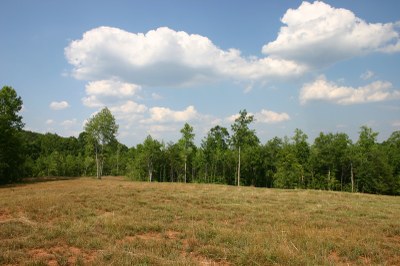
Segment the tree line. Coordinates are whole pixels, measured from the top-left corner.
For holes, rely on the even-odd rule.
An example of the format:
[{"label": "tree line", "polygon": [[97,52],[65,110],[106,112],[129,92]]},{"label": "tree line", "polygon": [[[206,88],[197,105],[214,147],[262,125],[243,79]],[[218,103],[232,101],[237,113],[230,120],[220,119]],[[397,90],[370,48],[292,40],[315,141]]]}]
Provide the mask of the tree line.
[{"label": "tree line", "polygon": [[0,118],[1,135],[0,140],[0,182],[4,183],[20,181],[22,177],[78,176],[124,175],[133,180],[156,182],[192,182],[294,189],[292,188],[315,189],[400,195],[400,131],[395,131],[388,139],[381,143],[377,141],[378,133],[365,125],[360,128],[358,140],[353,142],[346,133],[320,133],[311,144],[307,136],[301,129],[296,129],[291,137],[276,137],[262,144],[251,126],[254,121],[253,116],[242,110],[229,129],[221,126],[211,128],[198,146],[194,142],[195,136],[193,127],[186,122],[180,131],[181,138],[177,141],[165,143],[147,135],[142,143],[130,148],[118,142],[116,138],[118,127],[111,112],[105,108],[89,119],[84,131],[77,137],[62,137],[50,133],[42,134],[23,130],[22,117],[18,115],[22,105],[22,101],[11,87],[4,87],[0,92],[1,113]]}]

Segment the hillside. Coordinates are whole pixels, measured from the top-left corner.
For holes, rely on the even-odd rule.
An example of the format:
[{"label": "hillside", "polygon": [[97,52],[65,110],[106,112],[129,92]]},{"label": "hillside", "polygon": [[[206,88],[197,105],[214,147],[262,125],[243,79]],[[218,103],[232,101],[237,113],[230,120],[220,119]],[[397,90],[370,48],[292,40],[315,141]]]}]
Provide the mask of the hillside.
[{"label": "hillside", "polygon": [[102,180],[85,178],[27,184],[0,188],[0,264],[11,265],[19,264],[26,265],[125,265],[129,264],[154,265],[268,265],[273,264],[312,265],[369,264],[400,265],[400,197],[394,197],[309,190],[285,190],[217,185],[132,182],[113,177],[107,177]]}]

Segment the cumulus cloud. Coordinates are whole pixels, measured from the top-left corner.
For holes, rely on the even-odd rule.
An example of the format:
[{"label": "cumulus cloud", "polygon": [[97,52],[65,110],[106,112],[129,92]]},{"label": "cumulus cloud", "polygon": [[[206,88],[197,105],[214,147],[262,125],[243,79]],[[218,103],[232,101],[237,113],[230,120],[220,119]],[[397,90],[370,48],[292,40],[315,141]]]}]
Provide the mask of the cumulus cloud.
[{"label": "cumulus cloud", "polygon": [[68,128],[78,125],[77,120],[78,119],[74,118],[69,120],[64,120],[60,125],[65,127]]},{"label": "cumulus cloud", "polygon": [[326,80],[325,76],[321,75],[313,83],[304,84],[300,92],[300,103],[303,104],[307,103],[308,101],[319,100],[329,101],[338,104],[344,105],[374,102],[400,98],[400,90],[394,90],[392,85],[390,82],[380,81],[376,81],[367,85],[356,88],[344,86],[340,86],[332,82]]},{"label": "cumulus cloud", "polygon": [[393,23],[368,23],[355,15],[352,11],[341,8],[335,8],[325,3],[316,0],[314,3],[304,2],[296,9],[288,9],[280,21],[286,25],[281,27],[277,39],[263,46],[262,50],[264,54],[288,60],[293,60],[297,62],[301,62],[314,67],[331,64],[344,59],[373,52],[386,52],[391,53],[400,51],[400,38],[398,30],[399,22]]},{"label": "cumulus cloud", "polygon": [[185,110],[181,111],[177,111],[164,107],[153,107],[149,109],[150,117],[149,119],[143,121],[141,122],[149,123],[160,122],[158,123],[171,122],[185,122],[199,118],[200,115],[194,107],[195,106],[188,106]]},{"label": "cumulus cloud", "polygon": [[[269,110],[263,109],[262,110],[256,113],[254,113],[248,112],[248,115],[253,116],[254,116],[255,120],[255,122],[260,123],[267,123],[269,124],[283,122],[289,120],[290,120],[290,116],[286,113],[284,112],[280,113]],[[239,114],[235,114],[225,118],[225,122],[231,124],[235,122],[235,121],[239,116]]]},{"label": "cumulus cloud", "polygon": [[119,81],[115,79],[111,79],[109,80],[102,80],[89,82],[86,86],[86,92],[87,96],[82,99],[83,105],[90,107],[101,107],[106,105],[115,104],[121,101],[131,98],[137,94],[142,88],[138,85]]},{"label": "cumulus cloud", "polygon": [[145,105],[137,103],[131,100],[128,100],[120,105],[116,105],[109,107],[110,111],[114,114],[117,119],[122,120],[123,120],[123,124],[124,124],[129,128],[132,124],[133,123],[142,120],[145,115],[147,114],[148,110],[148,109]]},{"label": "cumulus cloud", "polygon": [[50,103],[49,107],[53,110],[62,110],[68,108],[69,106],[68,102],[64,101],[58,102],[54,101]]},{"label": "cumulus cloud", "polygon": [[48,125],[50,125],[54,123],[54,120],[50,119],[48,119],[48,121],[47,119],[45,123]]},{"label": "cumulus cloud", "polygon": [[285,112],[281,113],[278,113],[273,111],[262,109],[260,112],[255,114],[255,116],[256,122],[263,123],[277,123],[285,121],[290,120],[290,116],[286,113]]},{"label": "cumulus cloud", "polygon": [[73,67],[73,76],[78,79],[87,80],[99,80],[116,78],[126,82],[148,86],[183,86],[223,79],[230,79],[242,81],[255,81],[278,77],[296,76],[305,72],[305,67],[290,60],[275,58],[246,58],[242,56],[240,51],[236,49],[223,50],[219,48],[206,37],[195,34],[189,34],[183,31],[177,31],[164,27],[144,33],[131,33],[118,28],[106,27],[98,27],[84,33],[82,39],[73,41],[65,49],[65,55],[68,61]]}]

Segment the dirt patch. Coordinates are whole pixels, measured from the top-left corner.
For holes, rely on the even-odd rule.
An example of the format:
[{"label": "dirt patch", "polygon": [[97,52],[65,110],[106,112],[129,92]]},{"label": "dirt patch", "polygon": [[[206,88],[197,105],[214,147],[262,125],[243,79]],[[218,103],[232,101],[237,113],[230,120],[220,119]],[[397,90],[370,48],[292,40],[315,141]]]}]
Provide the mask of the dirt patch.
[{"label": "dirt patch", "polygon": [[91,263],[95,260],[96,256],[96,251],[86,251],[76,247],[66,246],[58,246],[47,249],[39,248],[41,249],[32,249],[27,252],[34,260],[40,261],[44,261],[47,265],[52,266],[60,265],[59,260],[62,264],[66,263],[69,265],[75,265],[79,260],[85,264]]},{"label": "dirt patch", "polygon": [[348,266],[346,265],[351,265],[351,263],[349,263],[344,260],[343,259],[336,251],[333,251],[329,254],[328,259],[329,261],[333,262],[334,265],[344,266],[344,265]]},{"label": "dirt patch", "polygon": [[180,238],[181,234],[180,232],[174,231],[169,230],[169,232],[168,230],[165,234],[168,239],[175,240]]},{"label": "dirt patch", "polygon": [[0,222],[4,221],[8,221],[8,220],[12,219],[12,217],[10,213],[6,210],[0,210]]},{"label": "dirt patch", "polygon": [[162,240],[163,238],[161,233],[151,232],[147,232],[149,233],[140,234],[136,235],[136,237],[142,240]]}]

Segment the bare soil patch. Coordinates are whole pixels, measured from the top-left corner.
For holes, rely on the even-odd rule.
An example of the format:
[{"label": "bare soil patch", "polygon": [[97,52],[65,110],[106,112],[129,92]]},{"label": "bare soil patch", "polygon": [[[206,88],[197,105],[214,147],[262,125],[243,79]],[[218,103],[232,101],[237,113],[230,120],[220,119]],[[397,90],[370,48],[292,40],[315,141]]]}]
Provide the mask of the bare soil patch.
[{"label": "bare soil patch", "polygon": [[41,261],[47,263],[47,265],[60,265],[59,261],[65,262],[69,265],[75,265],[79,260],[85,264],[89,264],[93,262],[96,258],[96,251],[91,251],[83,250],[79,248],[71,246],[64,245],[60,246],[57,246],[45,249],[45,248],[32,249],[27,252],[33,260],[37,261]]}]

